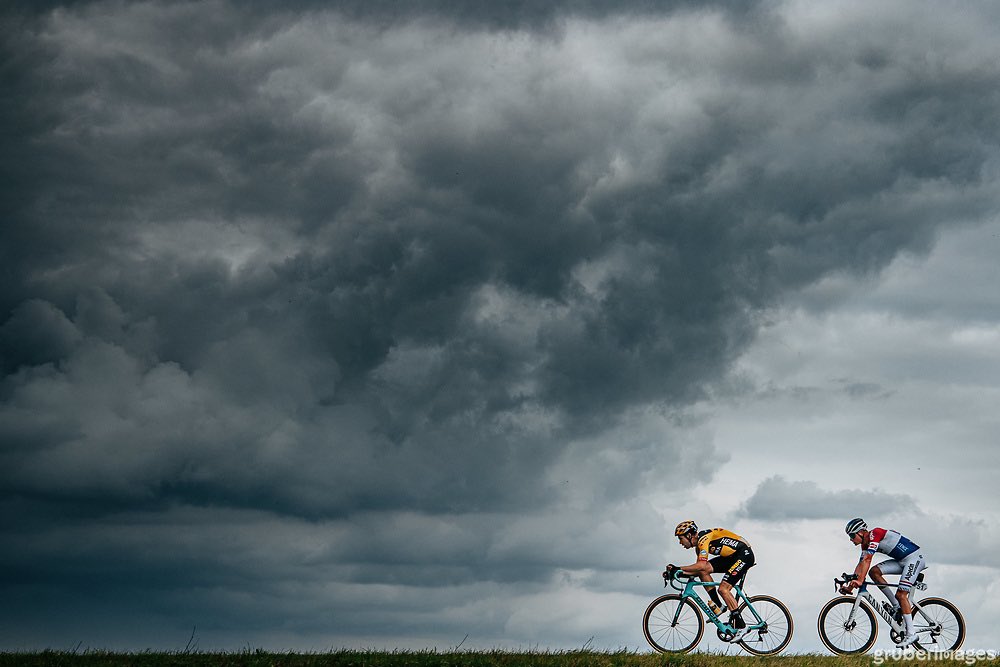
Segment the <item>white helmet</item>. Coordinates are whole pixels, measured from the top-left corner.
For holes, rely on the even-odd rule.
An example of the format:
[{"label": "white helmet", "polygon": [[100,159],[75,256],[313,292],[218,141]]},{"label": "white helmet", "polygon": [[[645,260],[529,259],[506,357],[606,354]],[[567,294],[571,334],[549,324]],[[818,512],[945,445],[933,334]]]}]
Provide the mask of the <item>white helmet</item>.
[{"label": "white helmet", "polygon": [[862,518],[854,518],[847,523],[845,531],[849,537],[853,538],[855,534],[863,530],[867,530],[867,524]]}]

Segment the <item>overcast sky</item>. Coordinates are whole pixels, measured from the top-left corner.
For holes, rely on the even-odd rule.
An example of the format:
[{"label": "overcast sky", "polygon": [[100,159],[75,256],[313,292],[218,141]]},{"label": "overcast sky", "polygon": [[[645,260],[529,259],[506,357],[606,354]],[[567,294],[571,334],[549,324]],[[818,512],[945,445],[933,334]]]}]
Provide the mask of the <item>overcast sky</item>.
[{"label": "overcast sky", "polygon": [[747,588],[784,598],[798,621],[791,651],[819,651],[814,620],[837,575],[857,562],[842,526],[853,515],[902,531],[925,547],[932,591],[959,603],[971,623],[966,648],[998,648],[1000,638],[984,619],[1000,616],[1000,509],[995,488],[1000,462],[1000,8],[992,2],[408,2],[174,2],[7,3],[3,11],[0,128],[0,649],[183,649],[191,640],[199,650],[380,648],[645,649],[641,613],[661,589],[663,564],[691,562],[671,534],[681,519],[727,527],[747,537],[758,555]]}]

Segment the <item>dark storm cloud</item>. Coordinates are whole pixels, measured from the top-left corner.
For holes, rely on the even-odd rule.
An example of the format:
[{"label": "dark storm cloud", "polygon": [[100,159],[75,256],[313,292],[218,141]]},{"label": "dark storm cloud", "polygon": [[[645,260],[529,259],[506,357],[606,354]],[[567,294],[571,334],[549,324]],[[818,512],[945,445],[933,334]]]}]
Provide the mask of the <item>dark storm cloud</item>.
[{"label": "dark storm cloud", "polygon": [[[311,5],[308,12],[223,2],[121,4],[71,4],[57,11],[12,13],[4,34],[2,161],[4,222],[0,298],[0,509],[13,527],[4,542],[39,545],[31,558],[10,556],[9,574],[72,569],[54,545],[78,531],[127,515],[137,523],[181,508],[270,514],[329,525],[364,515],[490,518],[515,535],[501,566],[475,547],[482,533],[443,534],[465,561],[486,561],[496,581],[544,581],[565,553],[587,551],[565,534],[547,535],[573,501],[574,512],[622,511],[642,483],[661,485],[708,479],[713,452],[641,424],[651,413],[665,419],[701,397],[753,338],[759,316],[790,292],[835,272],[876,272],[903,250],[925,251],[942,224],[980,219],[994,210],[997,116],[997,72],[988,51],[923,67],[922,59],[966,42],[963,24],[918,47],[849,25],[809,40],[775,10],[739,23],[723,10],[639,3],[619,12],[602,3],[492,5],[482,13],[447,3],[412,4],[400,14],[387,3]],[[338,580],[397,580],[401,570],[337,569],[406,546],[361,540],[362,555],[330,554]],[[409,566],[432,581],[466,582],[465,564],[421,571],[440,558],[430,544],[414,543]],[[585,554],[573,567],[630,565],[627,555]],[[775,512],[772,496],[757,494],[750,514]],[[125,550],[132,564],[149,561],[151,549]],[[216,544],[202,560],[224,564],[225,548]],[[518,533],[516,516],[548,519]]]},{"label": "dark storm cloud", "polygon": [[[541,3],[528,0],[510,0],[500,3],[483,0],[417,0],[401,3],[385,0],[248,0],[241,4],[255,13],[291,14],[312,11],[335,11],[352,20],[369,21],[387,24],[423,19],[444,20],[460,24],[499,29],[552,27],[555,21],[568,16],[596,19],[621,14],[654,15],[683,10],[714,8],[725,9],[740,15],[751,12],[759,3],[727,0],[557,0]],[[8,3],[8,12],[31,16],[43,14],[57,8],[78,7],[100,3],[93,0],[13,0]]]},{"label": "dark storm cloud", "polygon": [[[110,15],[95,4],[78,15],[56,14],[33,43],[46,54],[38,74],[69,83],[39,95],[56,116],[49,131],[38,133],[34,206],[16,220],[21,285],[9,294],[13,314],[4,331],[16,333],[26,292],[64,328],[73,317],[77,330],[44,332],[31,356],[14,340],[5,356],[15,403],[39,382],[55,382],[66,390],[64,414],[75,412],[73,393],[104,386],[131,406],[112,434],[99,404],[78,413],[101,438],[79,446],[101,489],[116,474],[127,478],[107,490],[127,503],[168,493],[211,504],[262,504],[293,513],[340,512],[359,505],[475,506],[511,502],[510,485],[521,486],[517,504],[536,502],[531,480],[558,454],[563,433],[610,426],[620,411],[638,400],[686,400],[696,396],[700,380],[719,372],[750,332],[726,277],[704,279],[706,258],[660,240],[627,239],[629,228],[650,225],[650,213],[621,211],[614,195],[604,216],[626,230],[621,237],[579,205],[599,163],[610,149],[603,120],[609,101],[576,113],[550,65],[532,76],[550,80],[549,105],[522,98],[524,45],[505,37],[491,43],[516,83],[499,94],[498,109],[478,108],[493,97],[472,70],[431,60],[429,75],[397,54],[331,23],[319,30],[296,23],[291,36],[264,19],[235,42],[226,6],[214,18],[196,6],[169,6],[153,17],[138,9]],[[284,228],[291,248],[265,264],[256,259],[235,272],[220,257],[195,258],[168,243],[201,230],[182,227],[191,220],[241,229]],[[227,462],[250,438],[255,452],[271,437],[288,442],[280,463],[324,472],[312,501],[273,470],[233,470]],[[172,398],[199,395],[200,420],[189,414],[191,400],[170,404],[159,418],[204,429],[152,429],[144,414],[142,386],[169,381]],[[32,471],[80,465],[77,455],[50,453],[57,462],[15,461],[10,484],[26,493],[49,488],[52,476]],[[621,243],[594,294],[581,289],[570,272]],[[534,317],[524,339],[513,339],[496,323],[475,314],[497,300],[505,321]],[[378,450],[413,476],[398,480],[371,465]],[[352,58],[398,78],[384,81],[349,74]],[[330,29],[337,43],[318,63],[306,57]],[[144,435],[142,470],[127,463],[140,432],[165,435]],[[538,432],[522,417],[535,411],[559,423]],[[69,335],[81,340],[74,354],[44,341]],[[188,27],[222,39],[200,52]],[[476,47],[472,36],[452,47],[454,58]],[[43,406],[35,402],[9,421],[21,423]],[[455,76],[457,91],[439,89],[443,76]],[[276,48],[257,52],[254,40],[270,40]],[[678,232],[703,222],[680,218]],[[368,122],[389,134],[366,136]],[[41,423],[34,437],[51,439]],[[86,310],[96,300],[108,311]]]}]

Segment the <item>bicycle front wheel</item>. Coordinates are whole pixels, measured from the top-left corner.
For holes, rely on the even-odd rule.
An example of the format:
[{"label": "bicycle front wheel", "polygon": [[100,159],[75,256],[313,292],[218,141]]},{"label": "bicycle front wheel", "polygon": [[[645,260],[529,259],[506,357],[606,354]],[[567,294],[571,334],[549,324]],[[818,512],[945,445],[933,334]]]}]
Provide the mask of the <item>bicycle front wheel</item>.
[{"label": "bicycle front wheel", "polygon": [[[761,628],[752,629],[738,643],[749,652],[756,655],[770,655],[775,654],[783,650],[791,640],[794,626],[791,614],[782,602],[773,597],[765,595],[758,595],[750,598],[749,603],[765,625]],[[740,613],[743,619],[748,626],[757,624],[756,619],[752,618],[748,614]],[[738,610],[742,613],[746,609],[747,605],[745,602]]]},{"label": "bicycle front wheel", "polygon": [[915,645],[918,649],[931,653],[956,650],[963,644],[965,636],[965,624],[963,616],[956,606],[943,598],[925,598],[917,602],[919,609],[915,609],[913,615],[914,630],[918,638]]},{"label": "bicycle front wheel", "polygon": [[878,630],[875,615],[866,604],[859,604],[855,614],[855,597],[844,596],[831,599],[821,610],[818,620],[818,631],[821,639],[827,648],[833,652],[842,655],[853,655],[867,652],[875,643]]},{"label": "bicycle front wheel", "polygon": [[704,624],[701,613],[691,600],[676,594],[660,596],[650,604],[645,612],[643,620],[643,630],[648,643],[656,650],[662,653],[686,653],[695,647],[703,636]]}]

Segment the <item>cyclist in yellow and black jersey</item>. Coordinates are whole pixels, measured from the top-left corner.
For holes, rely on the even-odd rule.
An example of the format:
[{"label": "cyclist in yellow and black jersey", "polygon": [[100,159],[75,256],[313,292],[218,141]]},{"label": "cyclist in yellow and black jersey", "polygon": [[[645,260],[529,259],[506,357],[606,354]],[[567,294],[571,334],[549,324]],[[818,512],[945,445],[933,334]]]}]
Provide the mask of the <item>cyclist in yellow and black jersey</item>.
[{"label": "cyclist in yellow and black jersey", "polygon": [[687,574],[698,576],[702,581],[712,581],[712,573],[724,573],[720,586],[708,588],[708,593],[713,603],[712,608],[717,615],[721,612],[720,594],[730,612],[730,624],[742,632],[745,628],[745,623],[736,611],[737,603],[732,591],[732,585],[742,585],[749,568],[755,564],[755,558],[749,543],[739,535],[722,528],[700,531],[694,521],[684,521],[675,528],[675,535],[684,549],[697,548],[697,559],[694,564],[680,567],[668,565],[664,576],[671,576],[678,569]]}]

